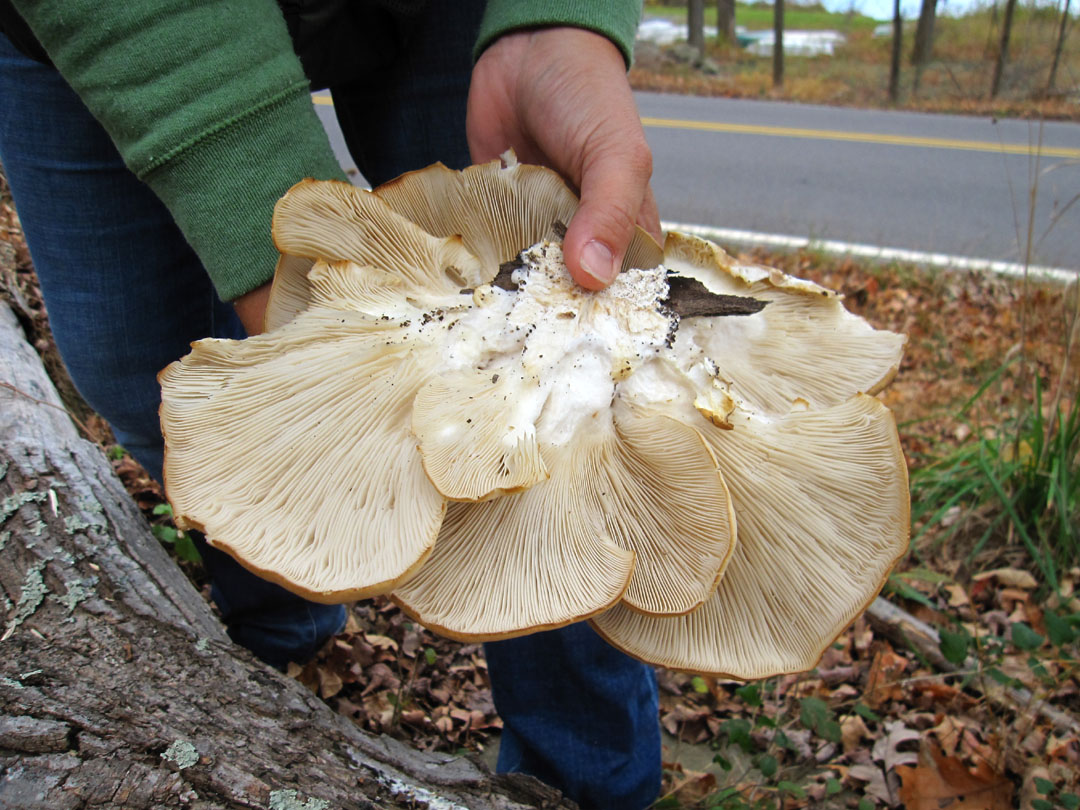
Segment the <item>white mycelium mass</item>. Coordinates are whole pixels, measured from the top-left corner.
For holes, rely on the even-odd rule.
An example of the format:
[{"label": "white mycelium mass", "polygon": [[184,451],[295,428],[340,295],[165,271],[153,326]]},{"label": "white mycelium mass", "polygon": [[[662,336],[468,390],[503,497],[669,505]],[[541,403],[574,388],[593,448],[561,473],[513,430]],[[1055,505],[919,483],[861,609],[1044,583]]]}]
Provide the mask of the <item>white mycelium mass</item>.
[{"label": "white mycelium mass", "polygon": [[540,442],[556,447],[570,441],[583,421],[611,404],[615,383],[627,377],[663,350],[678,319],[661,305],[668,291],[664,268],[628,270],[603,292],[586,292],[573,281],[563,261],[560,245],[548,242],[531,247],[522,254],[524,265],[512,274],[519,290],[506,322],[507,332],[526,335],[519,353],[522,376],[536,380],[539,390],[546,390],[547,398],[538,429]]},{"label": "white mycelium mass", "polygon": [[[669,291],[663,267],[627,270],[607,289],[590,293],[575,283],[564,263],[560,244],[546,240],[525,250],[510,279],[515,290],[486,285],[476,289],[464,304],[447,298],[446,306],[405,318],[418,339],[439,344],[438,375],[475,371],[476,398],[488,387],[501,386],[500,408],[509,414],[504,442],[511,445],[535,427],[538,442],[554,448],[572,440],[582,423],[611,406],[616,384],[668,349],[679,319],[662,304]],[[455,434],[455,423],[447,421],[440,434],[444,440]]]},{"label": "white mycelium mass", "polygon": [[179,524],[197,529],[255,571],[315,600],[340,602],[386,592],[423,624],[459,639],[506,638],[589,618],[612,644],[651,663],[743,678],[806,669],[876,591],[908,540],[906,472],[891,414],[874,396],[897,369],[904,340],[847,312],[833,292],[768,268],[742,266],[705,241],[670,233],[662,250],[642,232],[633,239],[624,271],[602,292],[586,292],[570,278],[551,225],[571,219],[578,203],[554,173],[506,160],[455,172],[438,165],[365,193],[344,183],[301,182],[275,208],[274,239],[282,252],[267,313],[268,332],[244,341],[201,341],[162,374],[167,489]]}]

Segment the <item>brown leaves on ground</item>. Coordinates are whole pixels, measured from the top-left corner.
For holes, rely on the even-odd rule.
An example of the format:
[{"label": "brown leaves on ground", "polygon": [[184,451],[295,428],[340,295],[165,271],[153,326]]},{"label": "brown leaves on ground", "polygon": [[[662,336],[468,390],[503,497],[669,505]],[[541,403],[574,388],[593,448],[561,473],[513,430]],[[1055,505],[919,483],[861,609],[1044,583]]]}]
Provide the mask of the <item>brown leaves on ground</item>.
[{"label": "brown leaves on ground", "polygon": [[404,739],[422,750],[456,751],[462,749],[481,751],[501,725],[492,701],[486,665],[480,644],[464,645],[439,637],[413,622],[384,597],[354,606],[344,632],[336,637],[304,668],[293,666],[289,672],[342,713],[373,733],[384,733]]},{"label": "brown leaves on ground", "polygon": [[[1080,665],[1075,642],[1059,649],[1049,641],[1044,608],[1036,600],[1037,581],[1024,569],[991,569],[963,583],[927,570],[914,570],[899,576],[908,598],[892,592],[890,599],[921,620],[942,629],[955,628],[957,620],[974,641],[965,664],[954,672],[942,672],[896,639],[884,637],[862,616],[835,642],[814,671],[747,684],[661,671],[661,723],[679,743],[671,743],[672,752],[713,752],[715,761],[690,771],[672,756],[665,792],[680,807],[709,807],[698,794],[714,781],[718,790],[735,790],[741,803],[729,807],[807,807],[897,807],[932,810],[1011,807],[1022,789],[1029,800],[1040,797],[1034,779],[1042,779],[1061,795],[1080,793]],[[1044,637],[1037,646],[1010,641],[1016,622]],[[1045,702],[1075,724],[1069,730],[1036,711],[1036,702]],[[1001,681],[1028,688],[1034,697],[1019,702],[999,688]],[[1080,568],[1063,575],[1063,592],[1072,593],[1080,582]]]},{"label": "brown leaves on ground", "polygon": [[1012,806],[1013,783],[1007,778],[993,771],[985,761],[978,761],[970,768],[959,758],[945,755],[932,740],[925,740],[921,746],[917,766],[898,766],[897,771],[902,783],[898,796],[908,810],[1009,810]]},{"label": "brown leaves on ground", "polygon": [[[999,656],[977,655],[971,668],[948,674],[935,670],[912,652],[877,634],[862,617],[828,650],[817,670],[747,685],[669,672],[661,672],[661,725],[683,745],[672,744],[675,751],[685,751],[687,742],[717,757],[712,764],[691,772],[675,760],[670,765],[665,792],[682,807],[707,807],[700,794],[705,787],[736,788],[743,803],[731,807],[776,806],[782,795],[784,808],[817,807],[828,797],[832,807],[856,807],[861,798],[878,807],[930,810],[1013,807],[1013,797],[1036,769],[1059,791],[1076,793],[1080,785],[1080,740],[1076,733],[1057,729],[1030,706],[988,698],[991,668],[1031,672],[1030,653],[1005,643]],[[1076,661],[1069,661],[1048,677],[1035,678],[1036,695],[1076,718],[1080,716]],[[990,577],[971,603],[972,629],[986,639],[992,631],[979,612],[1010,597],[1001,594],[1008,589]],[[922,588],[944,611],[948,590]],[[1040,656],[1044,666],[1054,666],[1048,643]],[[917,603],[907,602],[904,607],[912,612]]]}]

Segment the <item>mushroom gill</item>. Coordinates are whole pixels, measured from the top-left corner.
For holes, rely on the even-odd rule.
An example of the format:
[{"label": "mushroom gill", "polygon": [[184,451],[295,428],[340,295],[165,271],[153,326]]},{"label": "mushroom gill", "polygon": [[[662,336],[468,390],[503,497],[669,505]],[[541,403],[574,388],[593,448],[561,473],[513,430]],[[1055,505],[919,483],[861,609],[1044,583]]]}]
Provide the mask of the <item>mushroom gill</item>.
[{"label": "mushroom gill", "polygon": [[904,337],[878,330],[846,311],[836,293],[768,268],[742,265],[703,239],[671,234],[662,250],[642,231],[635,236],[622,273],[608,289],[592,293],[575,286],[562,260],[558,225],[571,219],[578,203],[557,175],[508,159],[455,172],[439,164],[366,193],[339,183],[303,182],[289,192],[275,210],[273,232],[281,253],[267,315],[268,332],[246,341],[201,341],[162,374],[167,491],[178,519],[265,576],[311,598],[332,602],[388,591],[416,620],[457,639],[500,639],[589,618],[610,642],[645,661],[747,678],[805,668],[875,594],[907,542],[907,480],[892,417],[872,395],[898,368]]}]

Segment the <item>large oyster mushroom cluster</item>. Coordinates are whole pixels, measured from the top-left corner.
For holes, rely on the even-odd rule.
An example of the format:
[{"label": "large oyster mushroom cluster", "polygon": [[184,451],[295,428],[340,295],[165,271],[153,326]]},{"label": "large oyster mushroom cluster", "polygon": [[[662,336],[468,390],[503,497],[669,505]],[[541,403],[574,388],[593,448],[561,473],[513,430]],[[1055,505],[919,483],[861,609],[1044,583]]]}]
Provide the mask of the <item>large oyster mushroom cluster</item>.
[{"label": "large oyster mushroom cluster", "polygon": [[596,294],[575,286],[562,262],[559,223],[570,222],[578,201],[555,174],[508,159],[453,172],[439,164],[367,192],[342,183],[309,181],[292,188],[275,210],[273,233],[281,254],[267,313],[267,332],[243,341],[205,340],[162,372],[167,491],[179,525],[197,529],[254,571],[316,601],[344,601],[387,592],[422,624],[458,639],[501,639],[589,618],[609,642],[643,660],[675,668],[747,678],[811,668],[825,647],[871,600],[908,542],[907,474],[892,416],[874,395],[898,367],[904,339],[849,314],[831,291],[767,268],[740,265],[707,241],[670,233],[663,249],[639,232],[616,283]]}]

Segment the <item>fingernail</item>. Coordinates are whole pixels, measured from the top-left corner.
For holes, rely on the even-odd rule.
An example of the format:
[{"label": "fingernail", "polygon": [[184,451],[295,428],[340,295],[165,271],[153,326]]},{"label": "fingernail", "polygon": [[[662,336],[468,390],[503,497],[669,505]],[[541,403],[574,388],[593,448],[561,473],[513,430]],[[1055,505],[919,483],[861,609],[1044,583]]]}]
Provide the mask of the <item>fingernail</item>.
[{"label": "fingernail", "polygon": [[605,285],[611,284],[618,272],[614,265],[614,261],[612,251],[600,241],[594,240],[587,243],[583,248],[581,262],[583,270],[598,281]]}]

